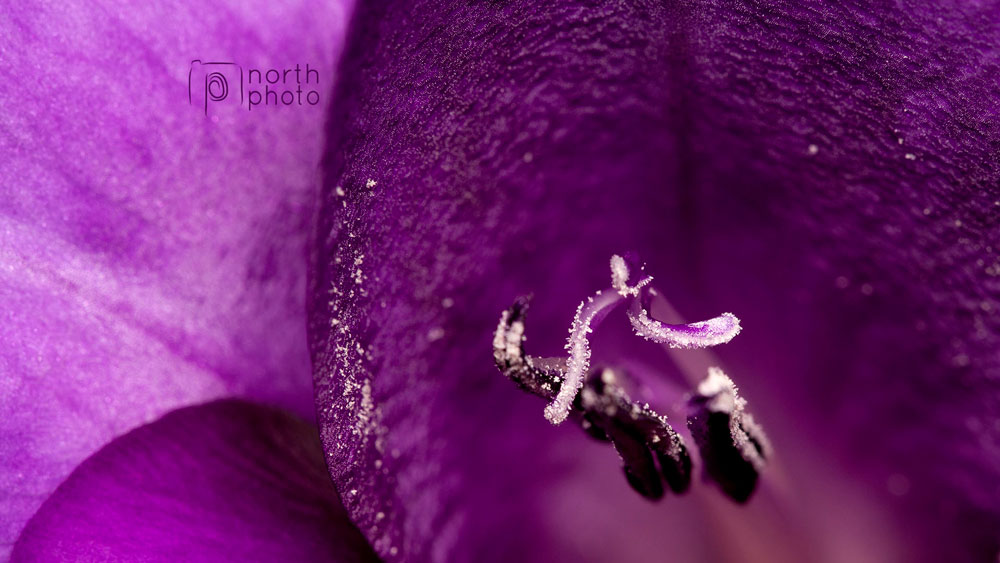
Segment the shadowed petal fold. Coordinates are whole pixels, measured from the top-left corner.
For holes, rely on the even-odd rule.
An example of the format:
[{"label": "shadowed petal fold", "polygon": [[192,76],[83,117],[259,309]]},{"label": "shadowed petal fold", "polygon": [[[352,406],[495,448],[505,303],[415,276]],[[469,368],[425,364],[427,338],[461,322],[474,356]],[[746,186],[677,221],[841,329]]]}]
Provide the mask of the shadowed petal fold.
[{"label": "shadowed petal fold", "polygon": [[351,524],[329,479],[315,428],[286,412],[239,401],[226,400],[177,410],[154,422],[123,435],[83,462],[40,508],[27,525],[14,548],[12,561],[80,561],[103,560],[130,561],[377,561],[360,532]]}]

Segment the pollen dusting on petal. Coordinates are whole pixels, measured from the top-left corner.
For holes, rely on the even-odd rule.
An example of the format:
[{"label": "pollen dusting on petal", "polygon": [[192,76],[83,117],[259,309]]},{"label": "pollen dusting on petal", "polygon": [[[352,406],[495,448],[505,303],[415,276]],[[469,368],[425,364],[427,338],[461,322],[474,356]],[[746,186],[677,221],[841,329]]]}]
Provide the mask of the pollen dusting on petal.
[{"label": "pollen dusting on petal", "polygon": [[587,334],[592,333],[597,316],[602,317],[616,305],[622,301],[622,295],[613,291],[603,291],[596,294],[579,305],[574,317],[566,347],[568,353],[567,368],[563,383],[555,399],[545,407],[544,414],[547,420],[557,425],[563,422],[567,417],[574,399],[583,386],[585,377],[589,369],[591,353]]},{"label": "pollen dusting on petal", "polygon": [[634,286],[629,286],[630,271],[625,259],[618,255],[613,255],[610,262],[612,281],[612,287],[623,297],[631,296],[636,297],[639,295],[641,289],[652,281],[653,277],[649,276],[642,279]]},{"label": "pollen dusting on petal", "polygon": [[708,320],[687,324],[676,325],[664,323],[651,317],[638,297],[633,302],[627,313],[636,334],[650,341],[667,345],[672,348],[704,348],[727,343],[741,332],[740,320],[730,312]]}]

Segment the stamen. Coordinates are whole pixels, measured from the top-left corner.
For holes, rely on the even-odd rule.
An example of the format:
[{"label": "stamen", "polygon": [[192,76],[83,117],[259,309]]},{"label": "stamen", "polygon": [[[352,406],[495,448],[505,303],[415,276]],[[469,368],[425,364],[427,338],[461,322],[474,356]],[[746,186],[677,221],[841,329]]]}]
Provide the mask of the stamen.
[{"label": "stamen", "polygon": [[[679,494],[685,492],[690,486],[692,464],[690,456],[682,438],[668,423],[666,417],[654,411],[646,404],[640,404],[631,399],[625,389],[629,378],[613,369],[592,370],[578,401],[573,405],[584,410],[584,420],[601,429],[603,433],[613,444],[622,459],[627,481],[641,495],[652,500],[662,497],[664,492],[660,479],[666,481],[672,491]],[[660,468],[657,472],[654,457]]]},{"label": "stamen", "polygon": [[572,324],[569,337],[565,348],[569,354],[567,361],[567,369],[562,386],[555,398],[544,410],[544,417],[555,425],[562,423],[568,416],[572,402],[583,386],[585,376],[589,368],[589,362],[591,353],[587,336],[599,322],[598,315],[602,318],[615,306],[621,302],[623,298],[621,294],[611,291],[602,291],[597,293],[579,305]]},{"label": "stamen", "polygon": [[563,359],[537,359],[526,355],[523,347],[524,335],[524,319],[528,304],[526,299],[520,298],[511,307],[503,312],[493,340],[494,360],[499,370],[506,376],[527,391],[546,399],[552,399],[559,390],[565,367]]},{"label": "stamen", "polygon": [[[627,481],[642,496],[656,500],[665,493],[661,478],[677,494],[689,488],[693,463],[681,436],[667,423],[666,417],[631,399],[625,388],[631,386],[625,373],[612,369],[591,370],[591,351],[588,337],[610,311],[627,298],[633,298],[628,314],[636,334],[651,341],[667,345],[673,358],[694,385],[698,374],[716,362],[710,351],[679,352],[673,349],[699,349],[726,343],[740,332],[740,322],[731,312],[706,321],[688,324],[666,324],[650,316],[652,298],[660,298],[654,287],[647,288],[652,278],[647,276],[633,286],[627,285],[631,274],[628,261],[615,254],[611,259],[612,288],[597,293],[578,305],[566,344],[567,358],[533,358],[524,353],[526,299],[520,299],[502,313],[493,340],[494,361],[503,374],[524,389],[550,401],[543,413],[552,424],[560,424],[570,415],[592,437],[611,442],[621,456]],[[687,422],[701,452],[706,474],[737,502],[746,502],[752,494],[770,451],[766,436],[745,409],[745,404],[732,381],[718,368],[710,367],[708,377],[698,384],[696,393],[689,399]],[[702,365],[695,371],[685,358],[701,354]]]},{"label": "stamen", "polygon": [[690,401],[691,411],[688,417],[688,425],[702,455],[707,475],[719,484],[725,493],[738,502],[746,502],[753,493],[760,473],[770,455],[771,447],[762,429],[745,410],[746,401],[739,396],[735,384],[718,368],[710,368],[708,377],[699,384],[697,392]]},{"label": "stamen", "polygon": [[636,334],[650,341],[667,345],[673,348],[682,348],[687,349],[711,347],[729,342],[741,331],[740,320],[731,313],[724,313],[718,317],[704,321],[687,324],[677,325],[664,323],[651,317],[647,310],[649,306],[649,295],[634,299],[627,313]]},{"label": "stamen", "polygon": [[623,468],[627,481],[631,487],[644,497],[653,500],[658,500],[664,496],[664,490],[661,476],[656,468],[653,455],[645,441],[645,437],[638,433],[633,427],[623,424],[617,420],[612,419],[607,426],[606,431],[623,462]]}]

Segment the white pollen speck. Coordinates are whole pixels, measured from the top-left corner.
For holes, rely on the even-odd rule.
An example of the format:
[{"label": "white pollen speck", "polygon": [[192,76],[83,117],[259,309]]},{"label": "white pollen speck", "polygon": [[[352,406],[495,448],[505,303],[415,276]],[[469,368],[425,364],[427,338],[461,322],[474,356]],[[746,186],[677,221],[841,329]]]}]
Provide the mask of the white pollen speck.
[{"label": "white pollen speck", "polygon": [[523,162],[528,163],[532,162],[533,158],[533,154],[530,152],[526,152],[523,156]]},{"label": "white pollen speck", "polygon": [[389,552],[391,556],[394,556],[398,554],[398,551],[397,547],[394,546],[390,548]]},{"label": "white pollen speck", "polygon": [[361,400],[360,409],[358,410],[357,419],[354,430],[356,435],[364,435],[369,432],[373,425],[376,424],[375,419],[376,416],[370,381],[366,379],[361,387]]},{"label": "white pollen speck", "polygon": [[443,299],[442,300],[441,304],[443,308],[451,308],[454,304],[454,302],[452,298],[447,297]]},{"label": "white pollen speck", "polygon": [[961,220],[955,220],[954,225],[956,227],[961,227],[963,223],[962,222]]},{"label": "white pollen speck", "polygon": [[384,520],[385,514],[382,512],[378,512],[375,516],[375,520],[377,521],[381,521],[383,518]]},{"label": "white pollen speck", "polygon": [[445,333],[444,329],[440,327],[436,327],[427,332],[427,336],[428,340],[432,342],[440,339],[444,337]]},{"label": "white pollen speck", "polygon": [[377,182],[373,179],[369,178],[366,183],[366,187],[368,188],[372,188],[376,186]]},{"label": "white pollen speck", "polygon": [[351,489],[349,492],[351,496],[357,495],[358,492],[357,489]]},{"label": "white pollen speck", "polygon": [[606,369],[601,371],[601,381],[606,385],[611,385],[615,383],[616,379],[613,371]]},{"label": "white pollen speck", "polygon": [[908,160],[916,160],[916,155],[912,153],[907,153],[903,156]]},{"label": "white pollen speck", "polygon": [[346,195],[346,193],[341,186],[336,186],[335,191],[336,195],[340,197],[342,197]]},{"label": "white pollen speck", "polygon": [[904,143],[904,139],[901,137],[899,138],[898,139],[898,144],[902,145]]},{"label": "white pollen speck", "polygon": [[815,144],[810,144],[807,149],[808,154],[810,155],[814,155],[818,154],[819,150],[819,147]]}]

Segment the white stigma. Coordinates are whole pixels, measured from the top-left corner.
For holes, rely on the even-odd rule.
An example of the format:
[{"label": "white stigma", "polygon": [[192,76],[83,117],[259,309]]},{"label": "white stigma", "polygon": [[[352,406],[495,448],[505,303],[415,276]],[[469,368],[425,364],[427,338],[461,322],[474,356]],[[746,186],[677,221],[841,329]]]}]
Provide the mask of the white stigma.
[{"label": "white stigma", "polygon": [[[728,342],[740,332],[740,321],[730,313],[705,321],[690,324],[674,325],[663,323],[651,317],[642,303],[643,288],[652,281],[652,277],[645,276],[634,285],[629,285],[631,273],[625,260],[620,255],[612,255],[610,262],[612,288],[598,292],[581,303],[576,310],[565,348],[568,354],[559,390],[554,399],[544,408],[544,416],[553,424],[558,425],[567,419],[575,399],[583,388],[590,366],[591,353],[588,336],[612,309],[627,298],[633,299],[628,315],[637,334],[648,340],[666,344],[674,348],[703,348]],[[524,325],[519,321],[507,327],[508,313],[504,312],[493,339],[494,353],[498,364],[505,360],[513,362],[522,362],[520,346],[523,340]],[[715,383],[718,378],[709,378]]]},{"label": "white stigma", "polygon": [[623,258],[618,255],[613,255],[610,262],[612,281],[612,287],[623,297],[631,296],[635,297],[639,295],[641,289],[652,281],[652,277],[647,276],[641,280],[634,286],[629,286],[628,281],[630,277],[630,272],[628,266]]},{"label": "white stigma", "polygon": [[658,321],[649,316],[645,308],[636,300],[630,309],[628,315],[636,334],[650,341],[667,345],[672,348],[692,349],[710,347],[727,343],[741,332],[740,320],[731,313],[724,313],[719,316],[708,320],[682,325],[672,325]]},{"label": "white stigma", "polygon": [[570,334],[565,348],[569,354],[566,373],[556,398],[544,409],[544,416],[553,424],[558,425],[567,418],[574,398],[583,386],[585,376],[589,369],[591,353],[587,336],[594,330],[592,324],[598,315],[609,310],[623,299],[622,295],[613,291],[603,291],[596,294],[579,305],[570,329]]}]

